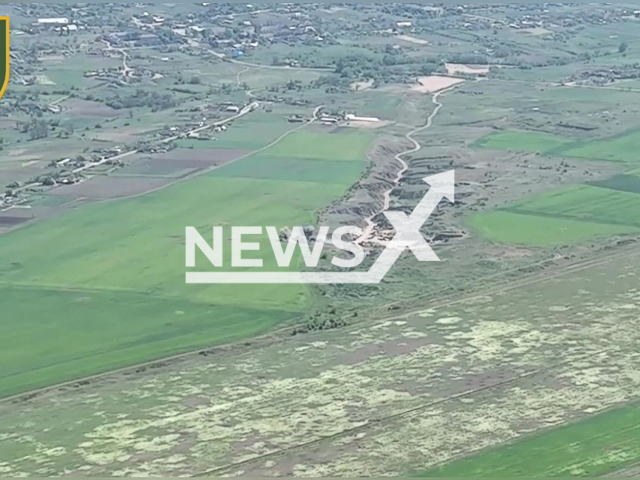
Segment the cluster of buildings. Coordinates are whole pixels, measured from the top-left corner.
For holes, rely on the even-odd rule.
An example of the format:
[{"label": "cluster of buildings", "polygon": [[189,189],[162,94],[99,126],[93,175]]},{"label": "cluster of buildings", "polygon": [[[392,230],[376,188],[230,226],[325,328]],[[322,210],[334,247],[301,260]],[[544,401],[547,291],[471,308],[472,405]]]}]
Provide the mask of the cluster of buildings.
[{"label": "cluster of buildings", "polygon": [[330,114],[322,111],[319,115],[319,120],[321,124],[327,126],[331,126],[336,125],[342,121],[351,122],[359,122],[376,123],[382,121],[377,117],[359,116],[355,114],[351,113],[347,113],[343,112],[339,114]]},{"label": "cluster of buildings", "polygon": [[70,34],[84,28],[84,27],[71,22],[68,17],[53,17],[51,18],[38,18],[37,21],[30,25],[30,33],[40,33],[46,31],[52,31]]},{"label": "cluster of buildings", "polygon": [[157,46],[165,44],[163,41],[157,34],[149,32],[129,31],[127,32],[117,32],[102,36],[101,39],[105,40],[114,46]]}]

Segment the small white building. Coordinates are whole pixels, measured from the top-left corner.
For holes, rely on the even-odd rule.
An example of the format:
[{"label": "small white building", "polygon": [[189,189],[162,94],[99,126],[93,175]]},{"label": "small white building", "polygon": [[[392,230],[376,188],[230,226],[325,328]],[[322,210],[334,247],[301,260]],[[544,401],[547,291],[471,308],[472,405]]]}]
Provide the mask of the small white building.
[{"label": "small white building", "polygon": [[347,121],[352,121],[371,122],[380,122],[380,119],[376,117],[365,117],[357,116],[353,114],[348,114],[344,116]]},{"label": "small white building", "polygon": [[412,22],[410,21],[398,21],[397,23],[396,21],[396,26],[400,28],[407,28],[412,26]]},{"label": "small white building", "polygon": [[231,105],[231,106],[226,107],[226,110],[227,112],[238,113],[240,109],[238,106]]},{"label": "small white building", "polygon": [[69,24],[69,19],[65,17],[61,17],[57,18],[38,18],[37,23],[43,25],[65,25]]}]

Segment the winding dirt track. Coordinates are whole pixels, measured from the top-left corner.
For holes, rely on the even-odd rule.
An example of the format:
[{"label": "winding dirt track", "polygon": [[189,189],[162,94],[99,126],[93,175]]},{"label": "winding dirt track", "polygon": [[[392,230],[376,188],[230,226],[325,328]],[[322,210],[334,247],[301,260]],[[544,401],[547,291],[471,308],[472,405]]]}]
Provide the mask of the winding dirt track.
[{"label": "winding dirt track", "polygon": [[413,136],[432,127],[433,121],[441,109],[444,105],[439,101],[439,96],[453,90],[457,85],[445,89],[435,92],[432,96],[432,103],[436,106],[428,117],[424,125],[409,132],[404,137],[413,144],[413,148],[400,153],[394,157],[396,161],[400,163],[401,167],[391,188],[384,192],[383,196],[384,200],[382,209],[365,219],[367,225],[363,231],[362,236],[355,241],[359,244],[365,243],[370,241],[377,242],[377,239],[370,239],[377,225],[373,220],[379,214],[389,210],[391,201],[391,194],[403,179],[410,167],[402,157],[418,152],[423,147]]}]

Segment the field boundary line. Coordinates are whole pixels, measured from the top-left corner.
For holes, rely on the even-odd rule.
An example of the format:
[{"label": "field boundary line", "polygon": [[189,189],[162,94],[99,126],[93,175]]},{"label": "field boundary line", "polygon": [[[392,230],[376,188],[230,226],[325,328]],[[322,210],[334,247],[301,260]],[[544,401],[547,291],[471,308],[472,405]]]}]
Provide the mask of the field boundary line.
[{"label": "field boundary line", "polygon": [[[290,330],[291,326],[287,326],[241,342],[233,342],[226,344],[205,346],[179,354],[167,357],[161,357],[145,362],[99,373],[94,375],[82,377],[75,379],[5,397],[0,399],[0,404],[10,403],[23,398],[29,399],[43,393],[89,381],[100,379],[112,375],[128,372],[134,372],[138,369],[173,361],[196,355],[200,352],[210,350],[214,348],[226,348],[250,341],[254,342],[261,339],[266,339],[274,335]],[[246,154],[230,162],[197,172],[192,176],[181,178],[176,181],[152,190],[131,196],[104,200],[96,203],[101,203],[139,197],[162,189],[194,177],[199,176],[221,167],[235,162],[252,155],[259,153],[272,147],[291,134],[308,126],[317,120],[319,112],[324,105],[320,105],[314,108],[312,119],[286,132],[269,144],[259,149]],[[0,285],[10,286],[11,284],[0,283]]]},{"label": "field boundary line", "polygon": [[318,113],[323,106],[322,104],[314,109],[313,117],[308,121],[296,127],[285,132],[279,137],[267,145],[247,153],[228,162],[193,172],[166,184],[149,190],[132,195],[115,198],[101,200],[93,203],[97,204],[137,198],[160,191],[164,189],[188,180],[190,180],[227,166],[231,165],[250,156],[258,154],[274,146],[291,134],[306,127],[316,121]]},{"label": "field boundary line", "polygon": [[[436,302],[428,308],[441,308],[478,299],[490,295],[494,295],[541,283],[590,268],[599,266],[606,263],[626,257],[640,255],[640,251],[637,250],[637,245],[633,244],[629,250],[614,252],[610,255],[605,255],[600,258],[588,258],[561,267],[555,272],[542,271],[536,272],[530,276],[514,280],[506,280],[491,287],[487,291],[480,293],[473,293],[466,297],[442,302]],[[553,264],[556,258],[552,258],[506,271],[495,275],[500,276],[548,263]],[[380,320],[394,320],[417,314],[424,311],[425,307],[397,315],[380,317]],[[414,297],[374,308],[382,308],[417,300],[428,295]],[[453,291],[448,297],[454,297],[462,292]],[[495,276],[489,276],[482,279],[495,278]]]},{"label": "field boundary line", "polygon": [[[228,349],[249,343],[254,344],[271,339],[267,344],[284,342],[291,337],[277,336],[291,331],[292,325],[283,327],[249,339],[223,344],[203,347],[167,357],[162,357],[152,360],[71,380],[1,398],[0,405],[21,400],[29,400],[43,394],[62,388],[105,378],[114,375],[126,373],[136,373],[136,370],[157,366],[168,366],[164,364],[197,356],[215,349]],[[442,308],[466,302],[493,294],[507,292],[512,290],[537,284],[592,267],[598,266],[613,260],[640,254],[635,244],[624,246],[622,251],[618,251],[600,258],[585,259],[562,267],[559,271],[552,274],[545,272],[537,272],[533,278],[524,278],[520,281],[507,280],[503,283],[494,285],[491,289],[483,293],[471,292],[468,296],[460,297],[460,292],[453,291],[449,296],[453,298],[396,315],[376,317],[376,320],[385,321],[404,318],[408,316],[417,314],[428,308]],[[354,322],[342,329],[358,328],[369,320],[363,320]],[[393,305],[425,297],[419,296],[388,304],[387,307]],[[384,305],[372,308],[369,312],[384,308]],[[314,332],[307,334],[310,337],[323,332]],[[528,268],[524,266],[513,271]],[[537,262],[533,266],[542,263]]]},{"label": "field boundary line", "polygon": [[[492,294],[509,291],[553,279],[625,256],[639,253],[632,243],[631,252],[627,252],[628,245],[623,246],[623,252],[609,252],[605,244],[602,251],[594,253],[605,253],[604,258],[588,258],[560,267],[557,272],[549,274],[544,270],[517,280],[506,280],[493,286],[485,293],[469,292],[469,296],[459,297],[464,293],[452,287],[445,287],[436,291],[377,306],[358,312],[360,314],[381,312],[376,320],[393,320],[416,314],[427,308],[441,308],[483,297]],[[43,393],[89,381],[101,379],[106,377],[166,363],[170,363],[216,349],[227,349],[244,344],[271,340],[271,343],[284,342],[286,338],[278,335],[291,331],[291,324],[249,339],[225,344],[206,346],[171,356],[157,358],[153,360],[95,374],[0,398],[0,404],[9,403],[23,398],[30,399]],[[289,135],[308,126],[317,120],[320,111],[325,105],[318,105],[314,110],[310,120],[286,132],[269,144],[226,163],[202,170],[151,190],[130,196],[104,200],[96,203],[108,202],[140,197],[157,191],[228,165],[271,148]],[[431,297],[452,289],[446,301],[441,298],[430,305],[396,315],[382,315],[384,310],[394,306]],[[473,290],[480,281],[496,278],[530,268],[548,264],[553,265],[557,257],[553,257],[480,278],[467,288]],[[358,320],[348,325],[345,329],[361,325],[368,320]],[[453,87],[436,93],[444,94],[456,87]],[[419,132],[427,126],[423,126],[408,134]],[[359,319],[365,316],[359,314]],[[310,336],[317,332],[311,332]]]},{"label": "field boundary line", "polygon": [[339,432],[286,448],[220,467],[193,474],[192,477],[217,476],[231,469],[243,466],[255,462],[260,462],[270,458],[292,453],[336,439],[353,434],[384,423],[392,422],[422,411],[442,405],[446,403],[464,398],[507,385],[545,373],[551,370],[576,361],[593,357],[609,351],[601,350],[596,352],[583,355],[576,358],[561,361],[546,367],[540,368],[517,375],[509,379],[475,389],[468,390],[396,413],[381,417],[364,420],[362,424]]}]

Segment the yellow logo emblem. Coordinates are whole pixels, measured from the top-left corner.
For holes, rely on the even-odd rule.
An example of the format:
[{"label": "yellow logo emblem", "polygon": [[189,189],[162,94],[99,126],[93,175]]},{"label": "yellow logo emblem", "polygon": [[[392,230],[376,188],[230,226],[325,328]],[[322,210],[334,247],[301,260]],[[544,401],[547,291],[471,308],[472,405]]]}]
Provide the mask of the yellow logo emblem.
[{"label": "yellow logo emblem", "polygon": [[9,17],[0,17],[0,97],[1,99],[7,87],[9,80],[9,64],[10,60],[9,49]]}]

